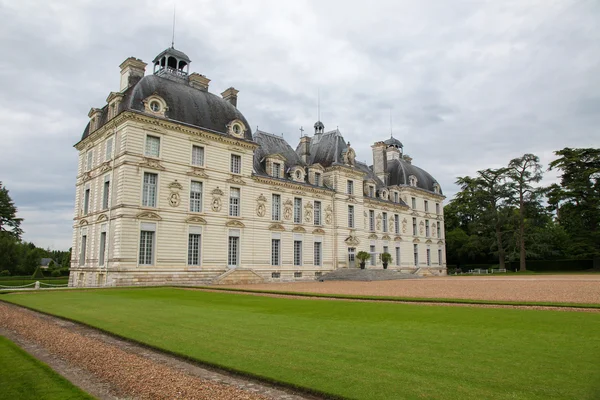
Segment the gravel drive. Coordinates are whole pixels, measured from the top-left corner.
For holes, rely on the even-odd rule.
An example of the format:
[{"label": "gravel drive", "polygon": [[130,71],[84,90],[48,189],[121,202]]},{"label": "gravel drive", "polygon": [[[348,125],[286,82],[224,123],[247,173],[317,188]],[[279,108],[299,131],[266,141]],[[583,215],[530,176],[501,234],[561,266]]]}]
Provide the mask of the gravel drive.
[{"label": "gravel drive", "polygon": [[251,400],[272,399],[300,400],[316,398],[291,393],[266,385],[199,366],[102,333],[92,328],[38,313],[13,305],[0,302],[0,333],[12,340],[88,392],[101,399],[229,399]]},{"label": "gravel drive", "polygon": [[335,294],[436,298],[514,301],[540,301],[568,303],[583,303],[600,304],[600,274],[596,275],[571,275],[517,276],[497,276],[435,277],[413,280],[374,281],[370,282],[358,281],[297,282],[242,285],[233,285],[224,287],[258,290],[265,290]]}]

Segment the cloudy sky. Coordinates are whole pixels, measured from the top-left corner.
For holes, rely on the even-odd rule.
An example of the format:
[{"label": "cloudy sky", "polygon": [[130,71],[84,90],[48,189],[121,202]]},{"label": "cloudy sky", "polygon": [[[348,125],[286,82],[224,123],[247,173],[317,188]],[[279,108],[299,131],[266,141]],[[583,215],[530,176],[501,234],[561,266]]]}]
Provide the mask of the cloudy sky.
[{"label": "cloudy sky", "polygon": [[[240,90],[238,105],[252,126],[272,133],[283,134],[295,148],[302,125],[309,133],[317,117],[317,91],[321,97],[321,118],[328,130],[338,127],[362,160],[371,160],[370,143],[389,137],[391,109],[394,136],[400,139],[415,163],[436,177],[449,199],[456,193],[455,177],[474,174],[479,169],[502,166],[524,153],[536,153],[545,165],[553,158],[553,151],[566,147],[597,147],[600,143],[600,5],[597,0],[381,0],[368,1],[328,0],[245,0],[176,0],[177,16],[175,46],[192,58],[191,70],[211,78],[211,92],[219,93],[231,85]],[[70,247],[77,155],[73,147],[87,122],[90,107],[102,107],[109,92],[119,90],[119,64],[130,55],[148,62],[170,44],[174,0],[150,1],[132,0],[76,1],[0,0],[0,139],[0,180],[7,186],[24,220],[25,239],[41,246],[62,249]],[[546,173],[546,183],[555,180],[555,172]]]}]

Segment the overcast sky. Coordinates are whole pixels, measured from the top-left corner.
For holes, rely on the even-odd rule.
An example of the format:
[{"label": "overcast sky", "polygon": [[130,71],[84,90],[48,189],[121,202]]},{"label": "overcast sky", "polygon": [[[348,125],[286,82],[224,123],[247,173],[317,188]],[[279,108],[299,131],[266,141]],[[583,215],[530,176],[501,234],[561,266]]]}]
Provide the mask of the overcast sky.
[{"label": "overcast sky", "polygon": [[[231,85],[240,90],[238,106],[253,128],[284,135],[295,149],[302,125],[309,134],[317,117],[317,91],[321,97],[321,118],[327,130],[338,128],[356,150],[358,159],[371,163],[371,143],[390,137],[390,108],[393,118],[393,131],[415,163],[432,174],[440,183],[449,201],[456,192],[455,177],[475,174],[477,170],[506,165],[511,159],[526,153],[536,153],[545,165],[553,158],[553,151],[566,147],[597,147],[600,143],[600,4],[599,0],[497,0],[275,1],[176,0],[177,16],[175,46],[192,58],[190,69],[212,79],[210,91],[218,94]],[[148,62],[170,45],[174,1],[80,0],[76,1],[0,0],[0,140],[0,179],[8,188],[24,220],[25,239],[45,248],[69,249],[71,241],[77,151],[72,147],[81,137],[90,107],[102,107],[109,92],[119,90],[119,64],[131,55]],[[556,179],[555,171],[546,174],[546,183]]]}]

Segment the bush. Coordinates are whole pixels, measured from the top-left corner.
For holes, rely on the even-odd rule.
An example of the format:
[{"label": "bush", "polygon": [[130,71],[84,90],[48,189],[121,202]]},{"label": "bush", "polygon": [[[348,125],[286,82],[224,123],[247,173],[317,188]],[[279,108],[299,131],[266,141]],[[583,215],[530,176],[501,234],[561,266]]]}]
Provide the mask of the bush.
[{"label": "bush", "polygon": [[4,270],[0,271],[0,276],[10,276],[11,274],[9,270]]},{"label": "bush", "polygon": [[[526,269],[532,271],[562,271],[566,272],[575,271],[581,271],[593,268],[593,260],[526,260]],[[518,269],[520,265],[519,261],[512,261],[510,264],[510,269],[513,270]]]},{"label": "bush", "polygon": [[58,277],[62,276],[61,271],[61,270],[56,269],[51,271],[51,276],[54,277]]},{"label": "bush", "polygon": [[41,267],[42,266],[38,266],[35,270],[35,271],[32,276],[33,279],[43,279],[44,277]]},{"label": "bush", "polygon": [[70,272],[70,268],[68,267],[64,267],[66,268],[62,268],[58,271],[60,271],[61,276],[69,276]]}]

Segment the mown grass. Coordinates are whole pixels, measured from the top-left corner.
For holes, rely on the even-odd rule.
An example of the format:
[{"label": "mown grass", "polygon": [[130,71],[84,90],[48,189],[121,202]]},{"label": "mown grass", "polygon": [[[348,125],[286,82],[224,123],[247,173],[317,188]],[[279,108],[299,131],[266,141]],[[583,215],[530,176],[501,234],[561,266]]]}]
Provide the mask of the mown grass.
[{"label": "mown grass", "polygon": [[69,382],[46,365],[31,356],[9,340],[0,335],[0,398],[25,400],[52,399],[62,400],[73,399],[93,399],[93,398]]},{"label": "mown grass", "polygon": [[0,286],[21,286],[30,284],[38,281],[49,284],[58,285],[68,284],[68,277],[62,277],[60,278],[51,278],[33,279],[29,278],[25,279],[6,279],[0,278]]},{"label": "mown grass", "polygon": [[2,299],[82,322],[139,342],[203,362],[278,382],[336,396],[359,399],[592,399],[600,397],[600,336],[600,313],[593,313],[479,308],[275,298],[229,293],[216,293],[170,288],[155,288],[142,290],[125,289],[29,293],[4,295]]}]

